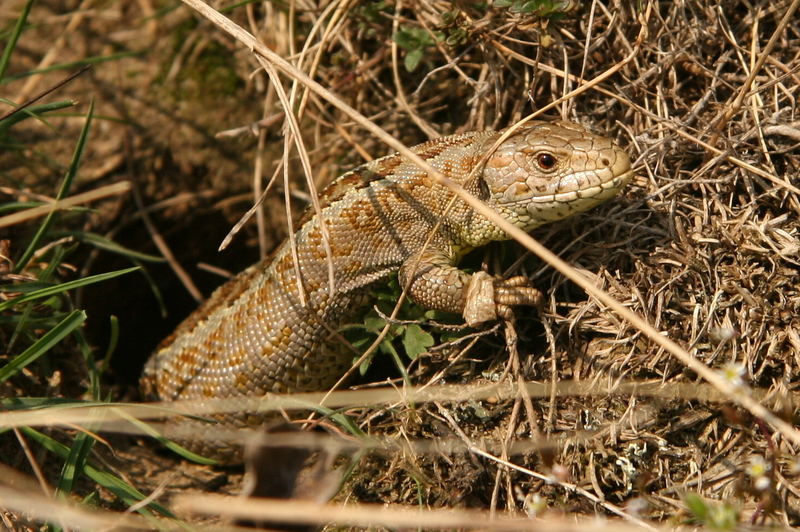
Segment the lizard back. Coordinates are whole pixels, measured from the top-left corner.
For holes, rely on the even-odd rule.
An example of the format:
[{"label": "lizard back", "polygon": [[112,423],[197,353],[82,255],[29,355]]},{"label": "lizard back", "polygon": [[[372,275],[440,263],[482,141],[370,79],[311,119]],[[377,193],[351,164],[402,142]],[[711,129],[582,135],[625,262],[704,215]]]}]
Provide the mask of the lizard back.
[{"label": "lizard back", "polygon": [[[337,334],[341,326],[351,320],[368,298],[370,285],[397,272],[410,297],[423,306],[462,314],[469,325],[510,315],[510,305],[537,305],[542,295],[523,278],[496,279],[481,271],[471,275],[458,269],[456,263],[465,250],[508,237],[502,230],[459,200],[453,200],[453,193],[399,154],[371,161],[340,177],[320,193],[321,212],[307,211],[295,236],[294,252],[288,240],[279,247],[273,258],[255,264],[221,287],[158,348],[146,365],[140,384],[147,398],[164,400],[226,398],[325,390],[337,382],[357,356]],[[525,230],[583,211],[616,195],[632,176],[629,157],[609,139],[592,134],[574,123],[532,122],[499,143],[502,132],[475,132],[434,139],[411,149],[432,166]],[[269,417],[239,412],[214,416],[227,427],[257,426]],[[198,443],[192,448],[228,460],[232,450],[224,442]]]}]

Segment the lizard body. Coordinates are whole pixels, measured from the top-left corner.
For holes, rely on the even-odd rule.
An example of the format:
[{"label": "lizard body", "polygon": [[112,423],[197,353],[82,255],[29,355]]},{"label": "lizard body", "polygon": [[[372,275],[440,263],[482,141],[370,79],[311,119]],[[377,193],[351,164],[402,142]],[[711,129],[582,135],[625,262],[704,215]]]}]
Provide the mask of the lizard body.
[{"label": "lizard body", "polygon": [[[470,275],[456,268],[456,262],[465,251],[509,236],[460,200],[451,201],[453,194],[399,154],[374,160],[341,176],[320,194],[321,212],[306,214],[295,234],[297,265],[287,240],[270,259],[255,264],[221,287],[167,338],[148,361],[140,383],[147,398],[165,400],[232,397],[325,390],[334,384],[352,364],[353,352],[343,346],[335,332],[352,318],[368,299],[368,287],[398,271],[401,285],[408,287],[410,297],[424,307],[462,314],[470,325],[509,314],[509,306],[537,304],[541,294],[519,277],[506,280],[496,279],[481,271]],[[525,230],[584,211],[616,195],[632,176],[628,155],[609,139],[593,135],[579,125],[563,122],[534,122],[521,128],[492,152],[491,148],[502,132],[476,132],[433,139],[411,150],[519,227]],[[218,417],[227,426],[254,426],[266,418],[242,412]],[[192,447],[226,459],[225,445],[209,444]],[[322,220],[328,232],[330,255],[325,251]],[[329,260],[333,267],[333,295],[329,281]]]}]

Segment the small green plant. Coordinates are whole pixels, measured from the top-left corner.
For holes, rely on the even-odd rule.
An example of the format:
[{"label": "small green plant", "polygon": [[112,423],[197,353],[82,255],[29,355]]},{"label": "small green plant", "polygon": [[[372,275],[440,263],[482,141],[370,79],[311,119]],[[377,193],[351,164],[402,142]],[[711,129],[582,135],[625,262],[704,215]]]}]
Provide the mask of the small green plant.
[{"label": "small green plant", "polygon": [[[414,360],[436,343],[436,339],[419,325],[437,316],[438,312],[426,310],[406,300],[401,308],[398,320],[390,325],[387,334],[378,346],[377,352],[391,356],[405,378],[405,366],[398,350],[398,345],[402,345],[402,349],[408,359]],[[363,324],[351,326],[348,330],[352,345],[362,351],[366,351],[388,323],[384,316],[390,315],[401,292],[398,281],[394,279],[384,288],[376,292],[377,306],[381,314],[372,309],[367,312],[363,320]],[[367,371],[375,354],[361,363],[360,370],[362,375]]]},{"label": "small green plant", "polygon": [[390,19],[387,12],[387,5],[384,0],[370,2],[360,3],[352,8],[352,15],[360,30],[366,31],[369,36],[375,38],[378,34],[378,28],[389,23]]},{"label": "small green plant", "polygon": [[544,18],[558,18],[577,7],[577,2],[570,0],[496,0],[494,6],[500,8],[508,8],[512,13],[516,13],[534,15]]},{"label": "small green plant", "polygon": [[693,523],[703,525],[715,530],[735,530],[740,520],[740,509],[736,506],[727,502],[721,503],[711,503],[697,494],[693,493],[687,493],[683,498],[687,510]]},{"label": "small green plant", "polygon": [[440,19],[439,29],[443,31],[445,35],[444,43],[451,48],[457,47],[467,43],[470,36],[469,23],[462,14],[461,10],[457,9],[442,12]]},{"label": "small green plant", "polygon": [[406,51],[404,62],[404,66],[408,72],[412,72],[416,70],[424,56],[425,49],[445,39],[444,33],[438,31],[432,34],[424,28],[420,28],[409,26],[401,26],[394,37],[395,43]]}]

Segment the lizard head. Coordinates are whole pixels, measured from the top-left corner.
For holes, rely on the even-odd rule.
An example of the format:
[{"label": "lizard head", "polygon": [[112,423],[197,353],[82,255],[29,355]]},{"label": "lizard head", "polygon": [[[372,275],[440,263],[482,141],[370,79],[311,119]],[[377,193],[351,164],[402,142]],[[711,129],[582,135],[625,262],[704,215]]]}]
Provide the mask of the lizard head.
[{"label": "lizard head", "polygon": [[526,230],[585,211],[615,196],[633,176],[629,156],[610,139],[593,134],[578,124],[566,122],[533,122],[521,128],[499,145],[486,161],[482,176],[489,193],[489,204],[515,225]]}]

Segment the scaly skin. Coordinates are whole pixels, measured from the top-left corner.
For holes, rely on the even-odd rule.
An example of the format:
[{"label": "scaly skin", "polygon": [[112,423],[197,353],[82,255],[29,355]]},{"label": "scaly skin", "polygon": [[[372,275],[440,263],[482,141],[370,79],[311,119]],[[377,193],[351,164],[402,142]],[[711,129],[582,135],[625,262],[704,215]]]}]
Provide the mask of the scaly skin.
[{"label": "scaly skin", "polygon": [[[398,271],[401,285],[409,287],[409,295],[423,307],[462,314],[470,325],[510,314],[510,306],[538,304],[541,295],[522,278],[494,279],[483,272],[468,274],[456,268],[455,263],[468,250],[495,240],[508,239],[507,234],[458,199],[446,210],[453,194],[397,153],[371,162],[341,176],[323,191],[320,198],[332,256],[326,256],[319,215],[307,214],[295,236],[300,276],[307,304],[301,304],[294,262],[288,240],[277,251],[273,259],[257,263],[221,287],[165,341],[147,363],[140,383],[147,398],[164,400],[220,398],[325,390],[334,384],[350,366],[354,355],[331,333],[350,321],[368,299],[368,287]],[[632,176],[628,155],[608,139],[594,135],[576,124],[535,122],[523,127],[485,158],[501,132],[475,132],[434,139],[411,149],[435,168],[492,207],[512,223],[525,230],[586,210],[616,195]],[[192,444],[192,449],[229,461],[235,460],[239,453],[223,442]],[[265,416],[243,413],[217,416],[227,428],[263,424]],[[329,259],[333,263],[335,291],[332,297],[329,284]]]}]

